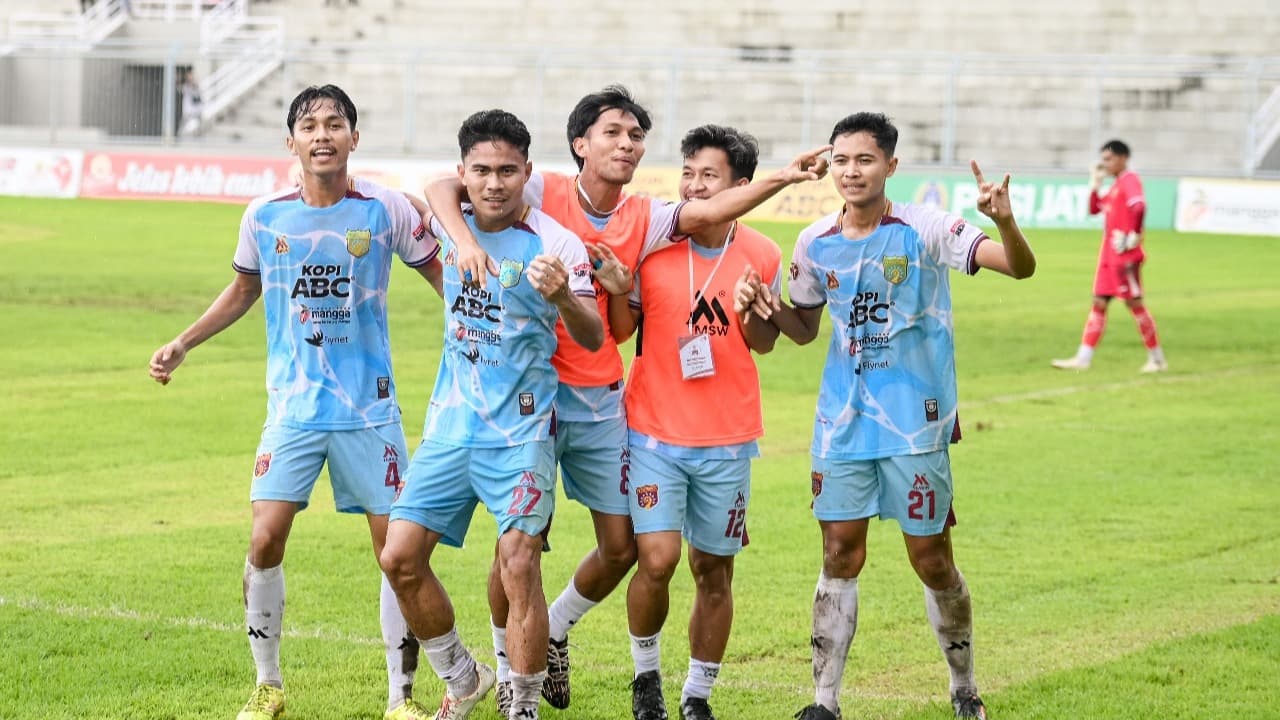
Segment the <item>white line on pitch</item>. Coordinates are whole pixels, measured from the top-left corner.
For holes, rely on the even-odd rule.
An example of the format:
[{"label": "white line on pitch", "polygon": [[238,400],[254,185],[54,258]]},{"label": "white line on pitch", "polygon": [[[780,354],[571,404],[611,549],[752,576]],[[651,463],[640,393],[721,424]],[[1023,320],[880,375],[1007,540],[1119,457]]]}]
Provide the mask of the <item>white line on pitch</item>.
[{"label": "white line on pitch", "polygon": [[1241,375],[1254,374],[1261,370],[1268,369],[1261,366],[1231,368],[1210,372],[1184,374],[1151,376],[1125,381],[1095,385],[1078,385],[1050,388],[1006,395],[1001,395],[979,400],[960,402],[960,409],[971,409],[986,406],[1060,397],[1083,393],[1122,390],[1148,385],[1163,385],[1217,379]]}]

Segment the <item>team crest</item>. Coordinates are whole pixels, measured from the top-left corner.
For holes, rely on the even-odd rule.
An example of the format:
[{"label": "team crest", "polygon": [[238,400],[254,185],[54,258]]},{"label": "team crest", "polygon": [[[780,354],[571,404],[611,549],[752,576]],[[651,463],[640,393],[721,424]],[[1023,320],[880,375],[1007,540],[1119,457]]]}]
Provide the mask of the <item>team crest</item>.
[{"label": "team crest", "polygon": [[882,259],[883,270],[886,280],[894,285],[899,284],[906,280],[908,275],[909,266],[907,257],[905,256],[884,256]]},{"label": "team crest", "polygon": [[266,474],[269,470],[272,457],[272,453],[265,453],[257,456],[255,461],[254,472],[254,477],[257,478],[261,477]]},{"label": "team crest", "polygon": [[281,234],[276,237],[275,244],[275,253],[279,255],[288,254],[290,250],[286,235]]},{"label": "team crest", "polygon": [[637,501],[639,507],[646,510],[654,508],[659,503],[659,489],[657,484],[648,484],[639,486],[635,488]]},{"label": "team crest", "polygon": [[524,262],[505,258],[500,262],[499,281],[502,287],[507,288],[512,288],[518,284],[524,268]]},{"label": "team crest", "polygon": [[362,257],[368,253],[371,243],[371,233],[370,229],[358,230],[347,229],[346,234],[346,240],[347,248],[350,254],[355,257]]},{"label": "team crest", "polygon": [[821,494],[823,486],[824,475],[820,472],[811,472],[811,492],[814,497],[816,497]]},{"label": "team crest", "polygon": [[834,271],[828,271],[826,278],[826,285],[828,289],[838,289],[840,285],[839,281]]},{"label": "team crest", "polygon": [[798,279],[800,273],[800,269],[798,263],[792,262],[789,267],[789,276],[792,281]]}]

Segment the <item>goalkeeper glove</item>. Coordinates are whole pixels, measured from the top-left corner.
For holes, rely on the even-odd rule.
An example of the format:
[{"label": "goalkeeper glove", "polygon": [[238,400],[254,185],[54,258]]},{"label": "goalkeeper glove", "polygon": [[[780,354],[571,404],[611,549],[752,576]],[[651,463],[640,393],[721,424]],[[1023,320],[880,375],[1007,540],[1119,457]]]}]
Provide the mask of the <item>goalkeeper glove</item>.
[{"label": "goalkeeper glove", "polygon": [[1096,192],[1100,187],[1105,176],[1105,172],[1101,163],[1097,163],[1091,168],[1090,181],[1090,189]]},{"label": "goalkeeper glove", "polygon": [[1119,254],[1135,249],[1140,244],[1141,236],[1136,232],[1127,232],[1117,229],[1112,231],[1110,241],[1115,252]]}]

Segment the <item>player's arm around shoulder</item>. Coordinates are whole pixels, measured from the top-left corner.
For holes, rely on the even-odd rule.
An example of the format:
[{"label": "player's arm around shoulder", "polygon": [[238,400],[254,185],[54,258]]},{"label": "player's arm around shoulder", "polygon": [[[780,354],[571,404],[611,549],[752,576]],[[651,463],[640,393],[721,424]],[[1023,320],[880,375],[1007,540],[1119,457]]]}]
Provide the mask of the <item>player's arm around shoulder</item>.
[{"label": "player's arm around shoulder", "polygon": [[1005,174],[1001,184],[986,182],[976,161],[971,161],[971,168],[979,189],[976,208],[995,223],[1000,239],[999,245],[988,242],[981,242],[976,249],[974,260],[977,266],[987,268],[1017,279],[1024,279],[1032,276],[1036,268],[1035,256],[1027,240],[1017,224],[1012,211],[1009,193],[1010,175]]}]

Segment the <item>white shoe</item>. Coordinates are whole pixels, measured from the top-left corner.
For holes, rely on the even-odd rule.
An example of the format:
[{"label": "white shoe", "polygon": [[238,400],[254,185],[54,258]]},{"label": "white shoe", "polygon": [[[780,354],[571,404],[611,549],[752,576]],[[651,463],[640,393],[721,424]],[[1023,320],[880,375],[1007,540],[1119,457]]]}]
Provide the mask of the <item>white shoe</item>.
[{"label": "white shoe", "polygon": [[1154,373],[1167,371],[1168,367],[1167,361],[1163,359],[1148,359],[1148,361],[1141,367],[1140,372],[1144,374]]},{"label": "white shoe", "polygon": [[1083,359],[1078,356],[1074,356],[1066,359],[1055,359],[1050,362],[1052,366],[1059,369],[1081,371],[1090,369],[1090,361]]},{"label": "white shoe", "polygon": [[433,720],[463,720],[495,685],[496,679],[495,671],[482,663],[476,661],[476,670],[478,683],[476,689],[469,695],[463,698],[455,698],[447,692]]}]

